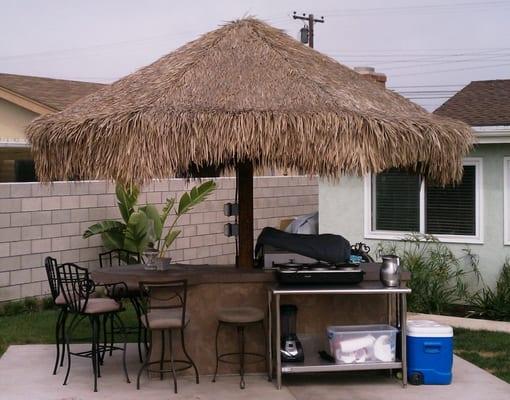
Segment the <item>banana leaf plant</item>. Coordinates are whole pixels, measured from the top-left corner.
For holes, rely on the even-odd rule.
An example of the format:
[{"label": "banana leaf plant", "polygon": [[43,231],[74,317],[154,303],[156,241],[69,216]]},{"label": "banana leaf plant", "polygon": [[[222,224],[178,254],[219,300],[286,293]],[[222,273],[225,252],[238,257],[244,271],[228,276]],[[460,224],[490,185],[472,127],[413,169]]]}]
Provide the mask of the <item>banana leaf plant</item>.
[{"label": "banana leaf plant", "polygon": [[[162,257],[182,231],[175,228],[180,217],[190,211],[196,206],[204,201],[216,188],[216,183],[212,181],[207,181],[194,187],[188,192],[183,193],[178,201],[174,198],[167,198],[161,214],[154,205],[149,204],[142,206],[137,205],[139,193],[138,188],[134,187],[126,188],[118,183],[116,187],[117,204],[123,221],[115,220],[106,220],[90,226],[83,234],[83,238],[88,238],[95,235],[100,234],[105,248],[109,250],[116,249],[123,249],[140,254],[148,247],[153,247],[159,252],[159,256]],[[173,220],[165,234],[165,226],[170,215],[173,215]]]}]

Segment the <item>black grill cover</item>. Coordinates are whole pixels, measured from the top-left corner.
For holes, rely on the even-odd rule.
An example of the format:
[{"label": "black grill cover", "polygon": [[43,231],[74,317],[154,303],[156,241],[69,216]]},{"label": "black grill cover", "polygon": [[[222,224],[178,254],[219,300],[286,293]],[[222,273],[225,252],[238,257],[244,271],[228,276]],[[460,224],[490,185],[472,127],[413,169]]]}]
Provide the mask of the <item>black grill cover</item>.
[{"label": "black grill cover", "polygon": [[318,260],[334,264],[344,263],[348,262],[351,254],[351,247],[349,242],[342,236],[333,234],[297,234],[289,233],[269,227],[265,227],[258,237],[255,252],[259,256],[262,252],[263,245],[268,245],[275,248],[292,252]]}]

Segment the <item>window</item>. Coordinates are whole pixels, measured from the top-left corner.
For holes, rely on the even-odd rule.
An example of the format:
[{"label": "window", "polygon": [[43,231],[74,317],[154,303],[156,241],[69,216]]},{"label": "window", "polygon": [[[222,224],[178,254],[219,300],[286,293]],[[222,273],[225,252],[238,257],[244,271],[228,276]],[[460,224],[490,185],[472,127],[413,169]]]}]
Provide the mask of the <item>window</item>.
[{"label": "window", "polygon": [[482,159],[466,159],[464,163],[464,174],[461,182],[455,186],[439,187],[435,186],[419,176],[395,169],[376,175],[367,177],[365,181],[365,238],[382,239],[401,239],[406,233],[419,232],[433,235],[444,241],[472,243],[481,243],[481,217]]},{"label": "window", "polygon": [[504,245],[510,245],[510,157],[505,157],[504,160]]}]

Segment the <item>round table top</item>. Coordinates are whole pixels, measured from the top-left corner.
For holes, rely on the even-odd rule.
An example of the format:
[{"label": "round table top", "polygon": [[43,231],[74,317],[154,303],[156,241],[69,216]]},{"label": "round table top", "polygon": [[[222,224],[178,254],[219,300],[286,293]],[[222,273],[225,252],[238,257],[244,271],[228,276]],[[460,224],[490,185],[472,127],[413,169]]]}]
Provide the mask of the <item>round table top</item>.
[{"label": "round table top", "polygon": [[132,264],[128,265],[106,267],[101,269],[97,269],[91,272],[92,278],[95,282],[110,283],[123,281],[130,286],[137,285],[142,281],[150,281],[161,282],[165,281],[186,279],[189,285],[195,285],[207,283],[235,283],[258,282],[274,282],[275,280],[273,272],[256,269],[249,270],[236,268],[232,265],[215,265],[203,264],[199,265],[191,264],[171,264],[162,271],[154,270],[148,270],[146,264]]}]

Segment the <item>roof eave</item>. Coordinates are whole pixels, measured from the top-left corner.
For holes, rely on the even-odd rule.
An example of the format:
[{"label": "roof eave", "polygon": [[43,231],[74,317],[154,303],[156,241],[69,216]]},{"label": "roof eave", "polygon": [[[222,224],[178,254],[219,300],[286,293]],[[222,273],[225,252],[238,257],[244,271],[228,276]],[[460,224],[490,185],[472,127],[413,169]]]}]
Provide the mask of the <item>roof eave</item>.
[{"label": "roof eave", "polygon": [[496,126],[472,126],[473,132],[474,130],[476,140],[475,143],[478,144],[501,144],[510,143],[510,125],[500,125]]},{"label": "roof eave", "polygon": [[58,110],[54,108],[30,98],[20,94],[2,86],[0,86],[0,98],[10,102],[19,106],[35,113],[41,115],[57,112]]}]

